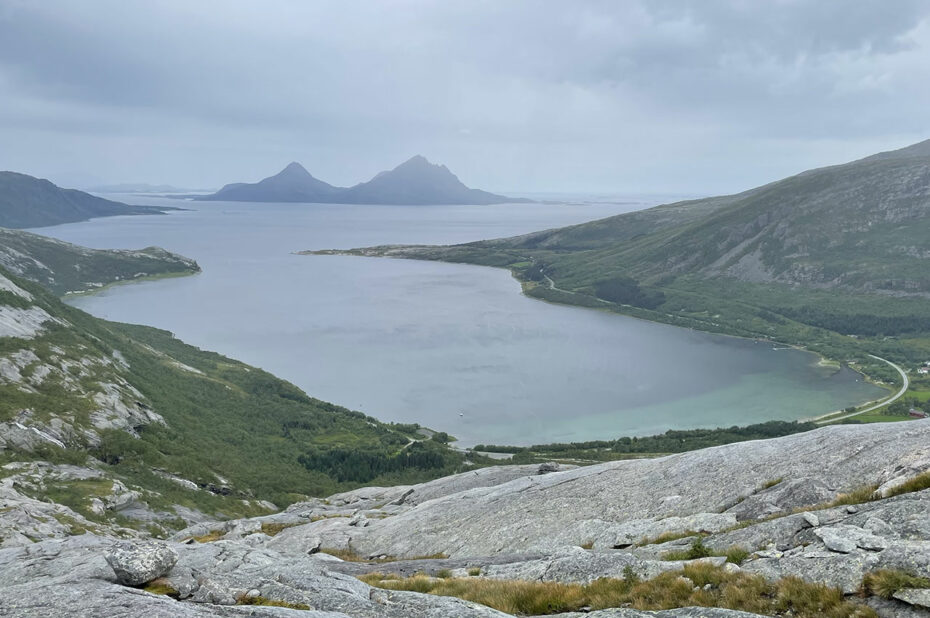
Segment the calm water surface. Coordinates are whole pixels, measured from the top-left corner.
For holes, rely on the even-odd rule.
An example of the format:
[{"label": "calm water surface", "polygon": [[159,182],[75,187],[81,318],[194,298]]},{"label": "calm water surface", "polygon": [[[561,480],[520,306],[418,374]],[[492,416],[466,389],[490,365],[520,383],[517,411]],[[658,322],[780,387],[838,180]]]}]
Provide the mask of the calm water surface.
[{"label": "calm water surface", "polygon": [[[179,203],[194,210],[162,216],[114,217],[35,230],[43,234],[97,248],[137,248],[155,244],[198,260],[205,272],[197,276],[120,286],[68,301],[100,317],[167,328],[185,341],[261,367],[300,386],[311,395],[391,421],[416,422],[455,434],[463,444],[488,443],[526,444],[650,434],[673,428],[706,427],[808,417],[874,398],[883,393],[848,370],[836,372],[817,366],[813,355],[598,312],[543,303],[521,296],[519,284],[504,270],[464,265],[338,256],[298,256],[291,253],[302,249],[345,248],[390,243],[447,244],[512,235],[590,220],[644,207],[642,198],[595,204],[467,206],[390,206]],[[127,202],[179,205],[176,201],[125,196]]]}]

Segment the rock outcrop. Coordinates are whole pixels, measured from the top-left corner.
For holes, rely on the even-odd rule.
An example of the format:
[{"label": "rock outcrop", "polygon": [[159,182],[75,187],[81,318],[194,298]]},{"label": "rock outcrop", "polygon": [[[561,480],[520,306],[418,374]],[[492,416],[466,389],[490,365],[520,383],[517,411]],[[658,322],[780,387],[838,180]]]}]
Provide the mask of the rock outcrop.
[{"label": "rock outcrop", "polygon": [[[375,495],[377,490],[367,488],[355,504],[341,499],[329,506],[316,502],[294,505],[288,509],[291,522],[301,513],[314,523],[287,531],[274,543],[301,546],[300,540],[318,536],[324,547],[351,549],[363,556],[410,557],[442,553],[452,557],[486,556],[500,553],[551,552],[565,547],[591,544],[596,549],[623,548],[664,533],[699,532],[713,533],[734,526],[737,522],[778,514],[828,501],[842,493],[913,474],[920,466],[913,461],[916,452],[930,462],[926,448],[930,435],[930,420],[899,424],[837,426],[772,440],[745,442],[653,459],[619,461],[544,475],[527,475],[502,483],[445,494],[441,489],[424,502],[416,501],[417,488],[400,505],[390,504],[401,489],[380,496],[386,503],[371,512],[377,500],[362,500],[362,495]],[[361,526],[349,517],[334,517],[358,512],[367,522]],[[459,481],[453,477],[444,483],[454,488]],[[767,488],[777,477],[784,480]],[[433,487],[443,487],[443,482],[435,481]],[[758,506],[742,507],[745,501]]]},{"label": "rock outcrop", "polygon": [[[421,618],[445,616],[487,618],[507,615],[462,599],[373,588],[358,577],[373,573],[402,577],[413,575],[588,584],[602,577],[650,579],[700,561],[730,572],[756,575],[773,582],[789,576],[838,588],[849,600],[882,617],[930,617],[925,588],[903,586],[884,596],[860,596],[865,577],[879,570],[903,571],[915,578],[930,576],[930,489],[884,496],[880,491],[861,491],[861,487],[898,486],[926,470],[930,420],[898,424],[833,427],[773,440],[741,443],[651,460],[627,461],[554,471],[548,466],[503,466],[461,474],[418,485],[387,488],[370,487],[293,505],[282,512],[257,518],[196,524],[161,544],[115,542],[110,530],[0,549],[0,616],[110,615],[195,616],[284,616]],[[611,618],[683,617],[746,618],[754,614],[711,608],[684,608],[654,612],[620,608],[560,616]],[[854,490],[859,502],[849,497],[831,506],[837,496]]]}]

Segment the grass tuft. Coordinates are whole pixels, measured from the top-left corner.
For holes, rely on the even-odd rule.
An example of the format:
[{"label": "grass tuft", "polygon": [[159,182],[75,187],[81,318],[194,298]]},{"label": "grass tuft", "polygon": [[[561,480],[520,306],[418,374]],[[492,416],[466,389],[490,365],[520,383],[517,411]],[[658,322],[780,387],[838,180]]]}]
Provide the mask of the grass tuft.
[{"label": "grass tuft", "polygon": [[860,487],[848,493],[839,495],[835,500],[826,504],[815,506],[810,510],[818,510],[845,505],[855,505],[870,502],[881,498],[875,493],[879,486],[874,484]]},{"label": "grass tuft", "polygon": [[657,536],[652,538],[643,538],[635,545],[640,546],[659,544],[681,539],[695,536],[700,537],[706,534],[692,530],[688,530],[680,532],[664,532]]},{"label": "grass tuft", "polygon": [[773,479],[767,481],[762,485],[761,490],[765,490],[773,487],[779,484],[784,480],[781,477]]},{"label": "grass tuft", "polygon": [[193,540],[199,543],[207,543],[216,541],[222,538],[226,533],[225,531],[221,530],[212,530],[206,534],[192,537]]},{"label": "grass tuft", "polygon": [[930,588],[930,579],[916,576],[903,570],[883,569],[866,574],[862,581],[861,592],[866,595],[873,595],[888,599],[892,598],[895,593],[904,588]]},{"label": "grass tuft", "polygon": [[890,490],[886,497],[890,497],[924,490],[930,488],[930,472],[925,472]]},{"label": "grass tuft", "polygon": [[286,601],[271,599],[261,596],[249,597],[244,595],[237,598],[237,605],[258,606],[279,607],[300,610],[309,610],[312,608],[309,605],[301,603],[294,603]]},{"label": "grass tuft", "polygon": [[300,522],[288,523],[273,523],[267,522],[261,524],[261,532],[269,536],[274,536],[288,528],[300,525]]}]

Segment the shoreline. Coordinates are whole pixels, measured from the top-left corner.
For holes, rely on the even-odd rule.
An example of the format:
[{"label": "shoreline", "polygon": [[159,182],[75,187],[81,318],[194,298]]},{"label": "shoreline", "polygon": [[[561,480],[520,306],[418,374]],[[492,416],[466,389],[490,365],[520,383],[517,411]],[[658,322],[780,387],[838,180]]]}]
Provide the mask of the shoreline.
[{"label": "shoreline", "polygon": [[160,273],[140,276],[129,279],[124,279],[110,282],[98,287],[75,291],[69,291],[59,297],[66,302],[70,298],[95,295],[114,287],[130,284],[191,276],[201,274],[202,270],[195,271],[173,272]]},{"label": "shoreline", "polygon": [[[630,305],[621,305],[590,296],[602,304],[598,306],[563,302],[527,293],[537,286],[545,286],[543,282],[532,281],[521,278],[516,270],[507,266],[497,266],[455,261],[429,259],[393,254],[379,254],[361,249],[294,250],[291,254],[305,256],[342,256],[440,262],[509,271],[510,275],[520,286],[520,293],[528,298],[558,306],[599,311],[656,324],[661,324],[707,334],[779,346],[773,350],[789,349],[814,355],[816,360],[811,364],[819,368],[841,370],[845,367],[856,373],[873,386],[889,391],[889,395],[876,399],[872,399],[856,404],[856,408],[872,405],[877,402],[891,402],[886,399],[895,393],[895,387],[881,384],[862,370],[809,349],[803,345],[784,342],[759,336],[743,335],[703,329],[674,323],[668,320],[655,319],[621,310]],[[835,415],[845,410],[834,410],[815,417],[801,417],[793,421],[800,423]],[[553,281],[553,287],[546,288],[572,295],[579,293],[556,288]],[[408,246],[400,245],[390,245],[390,250],[401,250]],[[408,248],[421,248],[420,244]]]}]

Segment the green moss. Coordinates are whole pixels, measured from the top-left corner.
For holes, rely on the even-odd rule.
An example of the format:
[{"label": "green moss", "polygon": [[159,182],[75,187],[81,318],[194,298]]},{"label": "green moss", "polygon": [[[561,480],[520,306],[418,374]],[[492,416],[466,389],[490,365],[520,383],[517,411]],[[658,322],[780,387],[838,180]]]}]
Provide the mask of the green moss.
[{"label": "green moss", "polygon": [[142,586],[140,589],[152,594],[167,596],[177,599],[180,595],[178,590],[173,587],[165,578],[159,578]]}]

